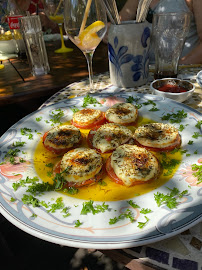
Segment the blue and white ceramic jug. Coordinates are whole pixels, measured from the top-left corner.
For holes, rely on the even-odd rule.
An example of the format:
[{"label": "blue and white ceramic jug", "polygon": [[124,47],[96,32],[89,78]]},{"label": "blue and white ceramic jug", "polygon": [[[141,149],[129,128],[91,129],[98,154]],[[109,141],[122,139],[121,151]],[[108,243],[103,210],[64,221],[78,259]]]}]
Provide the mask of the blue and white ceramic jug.
[{"label": "blue and white ceramic jug", "polygon": [[151,34],[148,22],[138,23],[134,21],[127,21],[117,25],[111,25],[109,29],[108,38],[108,49],[109,63],[110,77],[112,84],[118,87],[124,87],[124,88],[141,86],[147,83],[149,74],[149,60],[150,38]]}]

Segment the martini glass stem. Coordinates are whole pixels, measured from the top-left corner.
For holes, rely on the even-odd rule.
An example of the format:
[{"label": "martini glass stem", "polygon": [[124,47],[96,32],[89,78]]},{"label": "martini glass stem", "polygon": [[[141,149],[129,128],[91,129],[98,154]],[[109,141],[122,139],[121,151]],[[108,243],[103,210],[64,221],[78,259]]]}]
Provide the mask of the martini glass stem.
[{"label": "martini glass stem", "polygon": [[92,62],[94,51],[90,51],[92,52],[84,52],[84,54],[86,58],[88,67],[89,75],[90,92],[90,93],[94,93],[95,92],[94,90],[93,79],[93,75]]},{"label": "martini glass stem", "polygon": [[62,25],[59,24],[59,28],[61,37],[61,48],[65,48],[66,47],[64,42],[63,33]]}]

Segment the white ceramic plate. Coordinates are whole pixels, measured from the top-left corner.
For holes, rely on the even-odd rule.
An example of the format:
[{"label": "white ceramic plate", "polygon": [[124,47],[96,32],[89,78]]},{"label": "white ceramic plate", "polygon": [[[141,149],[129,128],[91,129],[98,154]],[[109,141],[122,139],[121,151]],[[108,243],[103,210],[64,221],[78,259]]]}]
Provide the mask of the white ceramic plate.
[{"label": "white ceramic plate", "polygon": [[[66,206],[70,207],[70,216],[65,219],[60,211],[53,213],[47,212],[44,207],[33,207],[29,205],[24,205],[22,201],[22,197],[25,192],[26,188],[22,187],[15,192],[12,187],[12,184],[22,178],[36,176],[36,172],[33,164],[33,153],[43,133],[51,128],[50,115],[52,112],[59,108],[63,110],[65,115],[62,119],[64,122],[72,118],[72,107],[82,108],[83,101],[83,97],[71,99],[46,107],[27,116],[11,127],[0,139],[0,163],[4,160],[5,155],[11,147],[12,143],[18,141],[24,141],[27,143],[21,148],[24,154],[20,154],[27,162],[15,167],[6,167],[4,163],[0,165],[0,212],[13,224],[30,234],[42,239],[59,244],[74,247],[108,249],[125,248],[143,245],[168,238],[177,234],[196,224],[202,220],[202,205],[201,201],[202,191],[202,184],[197,185],[197,179],[192,175],[191,164],[195,163],[199,165],[202,160],[202,136],[197,139],[192,138],[194,132],[202,133],[202,131],[195,127],[197,121],[202,119],[201,114],[194,110],[182,104],[156,96],[130,93],[117,93],[116,96],[105,93],[95,97],[104,105],[88,106],[94,108],[99,108],[104,111],[110,106],[116,102],[123,102],[130,96],[139,99],[138,103],[143,103],[149,100],[154,101],[159,111],[149,111],[154,105],[144,105],[139,110],[140,116],[146,117],[154,120],[162,122],[161,117],[168,113],[175,113],[182,110],[187,113],[187,117],[179,123],[185,125],[185,129],[181,132],[182,140],[182,149],[187,149],[190,156],[183,155],[183,160],[173,178],[164,185],[155,190],[131,199],[142,207],[151,209],[152,213],[148,214],[149,221],[143,229],[138,228],[137,223],[146,221],[144,215],[140,214],[138,209],[134,209],[130,208],[137,220],[131,224],[130,219],[123,219],[113,225],[109,225],[109,219],[119,215],[129,206],[126,200],[106,202],[111,210],[94,215],[90,213],[86,215],[80,215],[82,205],[84,201],[54,192],[48,192],[38,198],[47,202],[62,196]],[[171,188],[176,187],[181,191],[188,189],[188,195],[183,197],[178,207],[171,210],[165,206],[158,207],[154,199],[154,193],[159,192],[168,193],[167,187]],[[25,127],[32,129],[34,135],[33,140],[29,140],[27,136],[22,136],[20,130]],[[83,224],[79,227],[75,227],[76,220],[80,220]],[[192,140],[194,144],[188,145],[189,140]],[[17,199],[11,203],[11,197]],[[95,205],[103,203],[95,201]],[[36,121],[36,118],[41,118],[41,121]],[[179,127],[178,123],[173,125]],[[46,120],[50,120],[48,124]]]},{"label": "white ceramic plate", "polygon": [[200,86],[201,88],[202,86],[202,70],[199,72],[198,73],[196,77],[196,80],[197,82]]}]

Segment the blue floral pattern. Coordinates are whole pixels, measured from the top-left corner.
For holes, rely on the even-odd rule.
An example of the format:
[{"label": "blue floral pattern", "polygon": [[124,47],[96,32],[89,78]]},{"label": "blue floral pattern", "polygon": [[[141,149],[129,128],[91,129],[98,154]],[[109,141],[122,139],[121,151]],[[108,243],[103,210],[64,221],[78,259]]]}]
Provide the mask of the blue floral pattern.
[{"label": "blue floral pattern", "polygon": [[115,66],[115,75],[118,79],[118,76],[123,77],[123,74],[121,70],[121,66],[132,61],[134,64],[133,63],[130,70],[134,72],[133,77],[133,81],[139,81],[141,77],[144,79],[148,77],[148,69],[149,53],[147,41],[151,34],[150,31],[149,27],[145,27],[141,37],[141,43],[143,48],[145,48],[143,52],[143,55],[136,55],[128,54],[128,47],[126,46],[121,46],[119,49],[117,55],[116,53],[114,49],[114,48],[117,49],[119,42],[118,38],[119,37],[115,36],[114,41],[114,47],[109,43],[108,42],[109,59],[111,63]]}]

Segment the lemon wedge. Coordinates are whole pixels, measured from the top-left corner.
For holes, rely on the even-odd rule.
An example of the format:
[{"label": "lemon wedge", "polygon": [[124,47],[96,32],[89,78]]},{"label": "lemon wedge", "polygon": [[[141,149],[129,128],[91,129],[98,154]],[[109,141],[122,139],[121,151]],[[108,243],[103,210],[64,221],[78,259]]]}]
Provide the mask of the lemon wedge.
[{"label": "lemon wedge", "polygon": [[97,34],[97,32],[101,30],[106,25],[101,21],[96,21],[83,30],[78,37],[79,42],[77,45],[83,49],[87,49],[90,50],[96,48],[98,44],[99,44],[101,40]]}]

